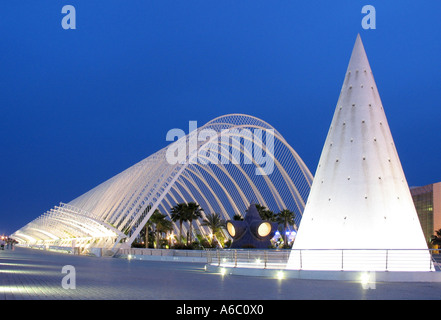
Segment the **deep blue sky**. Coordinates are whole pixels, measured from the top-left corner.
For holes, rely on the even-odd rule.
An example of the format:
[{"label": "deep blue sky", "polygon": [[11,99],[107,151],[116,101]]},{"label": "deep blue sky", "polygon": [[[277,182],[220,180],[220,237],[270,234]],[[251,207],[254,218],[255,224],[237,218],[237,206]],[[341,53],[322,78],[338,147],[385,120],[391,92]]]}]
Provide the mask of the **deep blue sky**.
[{"label": "deep blue sky", "polygon": [[[187,129],[189,120],[197,120],[200,125],[220,115],[231,113],[246,113],[262,118],[274,126],[296,150],[314,174],[331,120],[357,33],[361,34],[409,185],[425,185],[441,180],[441,1],[367,1],[191,0],[116,0],[54,0],[32,1],[17,0],[0,2],[0,169],[0,233],[11,233],[59,203],[68,202],[165,146],[167,131],[173,128]],[[68,4],[76,6],[77,30],[63,30],[61,8]],[[367,4],[375,5],[377,30],[363,30],[361,8]]]}]

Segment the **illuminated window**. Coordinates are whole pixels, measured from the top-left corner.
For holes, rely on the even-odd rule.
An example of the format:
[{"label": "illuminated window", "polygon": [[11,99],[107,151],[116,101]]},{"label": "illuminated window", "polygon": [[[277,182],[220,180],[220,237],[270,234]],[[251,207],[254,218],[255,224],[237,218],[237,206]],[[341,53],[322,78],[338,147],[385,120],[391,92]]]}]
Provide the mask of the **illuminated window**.
[{"label": "illuminated window", "polygon": [[258,229],[258,233],[260,237],[266,237],[271,231],[271,224],[267,222],[261,223]]},{"label": "illuminated window", "polygon": [[234,227],[232,223],[228,222],[227,225],[227,230],[229,234],[233,237],[235,236],[236,232]]}]

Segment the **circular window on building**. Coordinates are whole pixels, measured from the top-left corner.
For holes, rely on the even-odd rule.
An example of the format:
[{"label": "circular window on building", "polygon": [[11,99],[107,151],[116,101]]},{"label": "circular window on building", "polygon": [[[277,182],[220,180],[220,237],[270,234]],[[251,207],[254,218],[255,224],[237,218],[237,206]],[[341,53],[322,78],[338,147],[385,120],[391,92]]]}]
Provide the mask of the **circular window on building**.
[{"label": "circular window on building", "polygon": [[267,222],[263,222],[258,228],[258,234],[260,237],[264,237],[268,236],[268,235],[271,231],[271,224]]},{"label": "circular window on building", "polygon": [[228,222],[227,225],[227,230],[230,235],[230,236],[234,237],[236,233],[234,225],[230,222]]}]

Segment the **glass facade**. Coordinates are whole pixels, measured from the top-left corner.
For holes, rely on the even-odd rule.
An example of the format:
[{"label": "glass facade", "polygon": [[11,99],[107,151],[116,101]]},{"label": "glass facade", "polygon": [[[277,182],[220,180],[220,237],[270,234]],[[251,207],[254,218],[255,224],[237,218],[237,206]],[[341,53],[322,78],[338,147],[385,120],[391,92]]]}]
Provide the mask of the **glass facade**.
[{"label": "glass facade", "polygon": [[439,230],[441,227],[438,222],[441,218],[441,209],[438,204],[441,194],[439,194],[441,190],[441,181],[440,183],[432,184],[421,187],[414,187],[410,188],[410,189],[421,226],[425,237],[428,242],[430,241],[431,237],[435,234],[435,230]]}]

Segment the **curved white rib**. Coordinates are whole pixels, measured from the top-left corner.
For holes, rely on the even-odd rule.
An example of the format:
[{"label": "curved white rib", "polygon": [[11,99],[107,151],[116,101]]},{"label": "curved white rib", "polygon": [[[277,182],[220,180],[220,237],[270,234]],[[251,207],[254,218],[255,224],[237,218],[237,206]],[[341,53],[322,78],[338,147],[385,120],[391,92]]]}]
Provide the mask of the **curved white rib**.
[{"label": "curved white rib", "polygon": [[[115,247],[125,237],[124,245],[129,246],[136,239],[153,212],[158,208],[169,216],[170,209],[178,202],[197,202],[208,213],[216,212],[222,214],[225,219],[230,219],[235,214],[243,215],[250,202],[255,201],[276,212],[286,208],[296,213],[296,224],[300,221],[312,181],[312,175],[300,157],[279,132],[267,123],[255,117],[239,114],[232,114],[215,118],[194,132],[162,149],[68,203],[57,206],[14,233],[19,242],[38,244],[69,244],[75,239],[88,239],[89,246],[100,245],[109,248]],[[166,156],[167,148],[183,141],[188,145],[195,142],[197,149],[185,159],[185,163],[172,165],[167,162]],[[255,170],[268,165],[263,158],[255,159],[253,154],[247,149],[250,145],[266,152],[266,160],[272,159],[274,170],[270,174],[257,175]],[[238,163],[212,163],[206,160],[221,159],[226,155],[230,160],[236,155],[244,159]],[[246,135],[244,130],[262,130],[265,134],[265,138]],[[194,233],[209,234],[208,230],[195,220]],[[204,141],[191,140],[197,138],[204,129],[214,134]],[[270,150],[269,134],[273,135],[274,150]],[[188,230],[188,223],[184,223],[183,230]],[[174,225],[175,231],[180,228]]]}]

